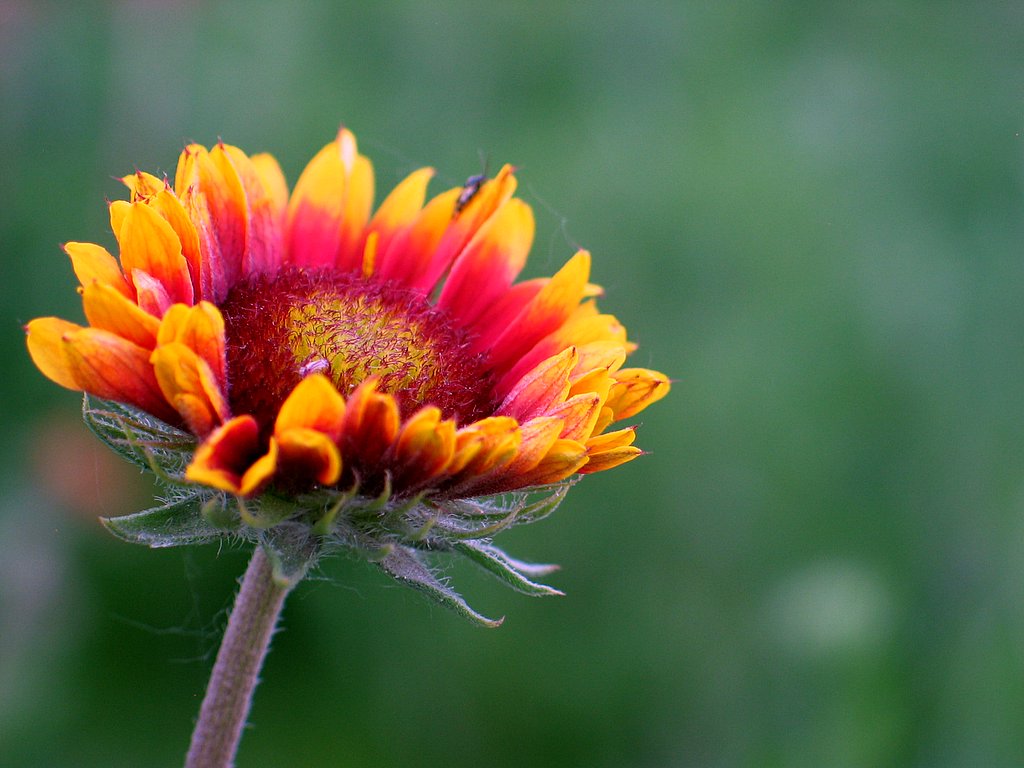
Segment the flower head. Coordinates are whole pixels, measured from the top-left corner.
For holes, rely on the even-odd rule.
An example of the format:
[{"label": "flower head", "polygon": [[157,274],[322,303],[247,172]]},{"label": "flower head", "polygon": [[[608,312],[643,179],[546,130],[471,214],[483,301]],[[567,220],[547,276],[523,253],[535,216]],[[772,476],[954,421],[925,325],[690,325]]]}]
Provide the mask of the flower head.
[{"label": "flower head", "polygon": [[[326,541],[370,551],[386,570],[466,612],[470,610],[424,566],[424,551],[460,551],[527,592],[553,591],[529,580],[546,569],[512,560],[491,545],[488,537],[506,525],[534,518],[560,500],[565,480],[617,466],[640,455],[633,426],[610,428],[664,396],[670,386],[664,374],[622,366],[634,346],[615,317],[597,311],[588,252],[579,250],[553,277],[516,282],[533,241],[534,223],[531,207],[516,197],[513,167],[426,200],[432,169],[420,169],[403,180],[373,211],[373,167],[344,129],[308,163],[290,195],[280,168],[270,155],[248,156],[235,147],[190,145],[182,152],[173,183],[140,171],[123,179],[130,199],[110,204],[111,225],[121,251],[119,260],[97,244],[73,242],[64,245],[79,280],[87,326],[48,317],[27,324],[28,351],[42,372],[61,386],[86,392],[86,421],[114,448],[158,472],[172,489],[167,506],[106,522],[120,535],[155,545],[176,544],[230,532],[255,537],[277,555],[282,579],[292,560],[301,572]],[[528,494],[542,487],[541,502]]]}]

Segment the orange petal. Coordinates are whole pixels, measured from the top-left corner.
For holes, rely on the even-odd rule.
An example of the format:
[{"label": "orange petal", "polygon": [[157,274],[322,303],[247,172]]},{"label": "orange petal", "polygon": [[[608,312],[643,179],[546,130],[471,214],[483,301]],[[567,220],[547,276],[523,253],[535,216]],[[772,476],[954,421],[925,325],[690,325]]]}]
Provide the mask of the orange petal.
[{"label": "orange petal", "polygon": [[600,367],[571,378],[571,384],[569,394],[571,396],[587,392],[592,392],[597,394],[603,404],[607,397],[613,381],[607,368]]},{"label": "orange petal", "polygon": [[149,361],[150,351],[104,329],[84,328],[52,318],[43,318],[31,322],[27,328],[29,351],[40,370],[57,383],[104,398],[133,405],[169,423],[178,424],[180,419],[162,396]]},{"label": "orange petal", "polygon": [[207,153],[205,146],[193,143],[186,146],[179,155],[174,182],[174,189],[179,198],[183,198],[189,189],[199,190],[200,182],[197,165],[196,156],[199,152]]},{"label": "orange petal", "polygon": [[279,445],[275,439],[271,437],[266,453],[255,461],[245,472],[242,476],[239,489],[239,494],[245,496],[251,495],[264,486],[276,473],[278,466]]},{"label": "orange petal", "polygon": [[433,168],[421,168],[409,175],[396,186],[379,207],[368,226],[368,231],[377,233],[378,239],[377,251],[384,254],[398,233],[411,225],[417,218],[423,207],[428,183],[435,173]]},{"label": "orange petal", "polygon": [[519,446],[519,450],[512,462],[501,470],[504,475],[518,474],[535,467],[548,452],[562,430],[562,423],[561,419],[549,416],[542,416],[519,425],[519,430],[522,434],[522,442]]},{"label": "orange petal", "polygon": [[174,342],[157,347],[151,355],[153,370],[160,388],[166,400],[172,404],[194,433],[202,438],[228,418],[229,412],[225,394],[221,390],[210,366],[191,348],[180,342]]},{"label": "orange petal", "polygon": [[342,460],[339,448],[329,436],[315,429],[293,427],[285,430],[275,429],[275,440],[279,447],[279,455],[277,473],[287,482],[295,482],[301,485],[304,480],[311,479],[322,485],[331,485],[337,482],[341,474]]},{"label": "orange petal", "polygon": [[474,343],[474,351],[488,350],[491,363],[500,369],[508,366],[545,336],[558,328],[571,316],[582,298],[590,268],[590,254],[580,250],[567,264],[560,269],[521,312],[511,325],[500,331],[496,338],[485,334]]},{"label": "orange petal", "polygon": [[589,474],[610,469],[630,461],[643,454],[642,450],[634,446],[624,446],[603,452],[591,454],[588,462],[579,470],[580,474]]},{"label": "orange petal", "polygon": [[341,269],[356,268],[360,263],[362,237],[372,204],[373,188],[372,169],[367,159],[358,154],[354,135],[342,128],[335,140],[320,151],[301,174],[291,198],[287,216],[287,244],[288,262],[303,266],[336,266]]},{"label": "orange petal", "polygon": [[149,202],[167,221],[178,237],[183,255],[188,268],[193,288],[194,299],[202,298],[202,254],[198,232],[183,203],[170,189],[164,188]]},{"label": "orange petal", "polygon": [[610,425],[616,420],[615,414],[610,407],[603,405],[594,428],[594,435],[600,435]]},{"label": "orange petal", "polygon": [[364,279],[370,278],[374,272],[377,251],[378,251],[378,232],[369,232],[366,238],[363,253],[361,274]]},{"label": "orange petal", "polygon": [[566,401],[550,409],[548,415],[557,417],[565,423],[559,437],[572,440],[581,441],[590,437],[596,425],[602,404],[602,399],[597,393],[587,392],[573,396]]},{"label": "orange petal", "polygon": [[584,472],[589,465],[589,461],[585,447],[576,441],[568,439],[559,439],[554,443],[541,461],[530,471],[516,478],[508,478],[518,482],[517,487],[527,487],[548,484],[560,481],[577,472]]},{"label": "orange petal", "polygon": [[455,453],[447,471],[453,478],[454,483],[464,480],[471,480],[476,476],[487,472],[510,461],[515,455],[522,441],[522,436],[518,421],[509,417],[496,416],[485,418],[457,430]]},{"label": "orange petal", "polygon": [[160,214],[144,203],[133,203],[125,214],[118,237],[121,250],[121,264],[138,291],[140,287],[135,280],[135,271],[141,271],[156,279],[163,288],[172,303],[192,303],[194,296],[188,265],[183,255],[180,240],[172,227]]},{"label": "orange petal", "polygon": [[233,268],[236,263],[241,274],[245,274],[245,265],[250,248],[249,216],[246,190],[239,170],[233,162],[226,145],[219,143],[210,149],[208,157],[211,165],[216,168],[216,173],[211,171],[208,178],[204,177],[205,167],[201,171],[201,182],[209,203],[220,242],[222,256]]},{"label": "orange petal", "polygon": [[437,304],[464,325],[469,325],[493,305],[495,301],[505,294],[525,264],[533,240],[535,227],[532,209],[520,199],[511,199],[497,210],[477,232],[455,261],[440,294]]},{"label": "orange petal", "polygon": [[[419,213],[411,225],[395,234],[386,249],[379,250],[375,274],[382,280],[395,280],[408,287],[415,288],[423,282],[422,278],[432,262],[439,244],[451,221],[451,209],[459,193],[459,189],[453,189],[432,198]],[[422,292],[426,292],[427,288],[417,288]]]},{"label": "orange petal", "polygon": [[283,239],[283,207],[279,206],[277,198],[281,191],[278,185],[283,185],[284,181],[277,167],[277,179],[271,179],[275,189],[267,190],[264,181],[264,174],[273,175],[273,166],[265,160],[262,172],[243,151],[231,145],[219,145],[219,149],[230,163],[242,186],[246,203],[246,216],[247,234],[242,266],[243,275],[262,274],[274,271],[279,264]]},{"label": "orange petal", "polygon": [[629,418],[665,396],[670,391],[670,383],[668,378],[660,372],[639,368],[621,369],[613,375],[615,382],[612,386],[606,404],[613,411],[615,420]]},{"label": "orange petal", "polygon": [[228,287],[235,284],[243,273],[242,267],[247,245],[247,211],[245,193],[239,176],[222,146],[215,146],[210,152],[200,145],[194,144],[185,148],[180,156],[174,188],[188,210],[187,190],[201,193],[212,224],[212,233],[217,243],[221,268]]},{"label": "orange petal", "polygon": [[636,426],[631,426],[613,432],[593,436],[586,441],[586,446],[591,456],[622,447],[632,445],[635,439],[636,433]]},{"label": "orange petal", "polygon": [[469,483],[470,488],[478,488],[483,491],[496,487],[522,487],[519,478],[532,470],[538,465],[558,439],[563,426],[561,419],[543,416],[533,419],[520,425],[522,440],[515,457],[492,475],[483,475],[479,484]]},{"label": "orange petal", "polygon": [[327,377],[318,374],[305,377],[292,391],[281,406],[275,424],[275,434],[282,434],[293,429],[312,429],[325,435],[335,442],[340,438],[346,409],[345,401]]},{"label": "orange petal", "polygon": [[376,391],[377,380],[370,378],[361,383],[353,392],[346,403],[341,440],[343,456],[347,462],[357,465],[361,469],[371,473],[380,468],[382,457],[397,437],[399,428],[399,411],[393,396]]},{"label": "orange petal", "polygon": [[168,407],[157,386],[152,368],[148,363],[149,351],[115,335],[99,329],[85,328],[68,339],[66,353],[71,364],[76,369],[76,377],[83,390],[104,398],[134,404],[160,418],[168,421]]},{"label": "orange petal", "polygon": [[576,366],[578,355],[573,346],[540,364],[513,387],[498,409],[496,414],[511,416],[522,422],[545,413],[553,406],[565,400],[570,388],[569,376]]},{"label": "orange petal", "polygon": [[396,486],[414,486],[439,475],[447,468],[455,452],[456,436],[455,423],[450,420],[442,420],[440,408],[428,406],[419,410],[403,424],[393,450],[393,462]]},{"label": "orange petal", "polygon": [[200,287],[197,295],[203,299],[218,303],[224,299],[233,283],[229,282],[229,276],[222,254],[212,214],[205,195],[196,182],[178,193],[184,208],[195,230],[200,253],[198,279]]},{"label": "orange petal", "polygon": [[110,286],[129,299],[134,299],[134,292],[124,275],[116,259],[103,247],[91,243],[69,242],[64,245],[64,249],[72,261],[72,265],[81,285],[85,286],[95,281]]},{"label": "orange petal", "polygon": [[452,214],[456,223],[470,231],[474,231],[481,226],[483,222],[511,198],[517,186],[517,181],[514,175],[515,168],[509,164],[505,164],[492,179],[486,181],[472,198],[457,212],[453,209]]},{"label": "orange petal", "polygon": [[[355,154],[355,140],[353,136],[351,151],[354,157],[347,185],[339,247],[335,262],[336,268],[345,271],[358,268],[361,261],[367,225],[372,208],[374,192],[374,177],[371,162],[364,156]],[[343,158],[347,155],[343,144]]]},{"label": "orange petal", "polygon": [[444,273],[487,220],[512,197],[517,184],[511,165],[505,165],[494,178],[484,184],[473,198],[458,214],[454,216],[454,208],[462,190],[458,189],[449,191],[444,199],[449,203],[448,221],[444,233],[424,270],[411,287],[422,292],[430,292]]},{"label": "orange petal", "polygon": [[[628,353],[634,347],[626,341],[625,329],[613,315],[598,315],[594,303],[588,301],[578,307],[565,323],[539,341],[516,361],[497,383],[494,390],[500,395],[507,391],[527,372],[541,362],[571,345],[575,345],[580,353],[580,362],[578,366],[582,369],[591,368],[603,363],[584,361],[595,352],[613,359],[617,353],[612,351],[612,344]],[[599,347],[590,347],[591,344],[608,344],[603,350]],[[504,327],[509,327],[515,320],[510,317]],[[614,366],[620,367],[621,362]]]},{"label": "orange petal", "polygon": [[276,159],[271,155],[264,153],[252,155],[250,159],[263,184],[263,189],[267,196],[270,208],[282,221],[285,214],[289,195],[286,180]]},{"label": "orange petal", "polygon": [[247,415],[232,418],[212,432],[197,449],[191,463],[186,471],[186,478],[190,481],[244,496],[250,493],[269,479],[276,467],[277,447],[273,440],[267,453],[260,458],[258,439],[259,429],[255,419]]},{"label": "orange petal", "polygon": [[574,388],[579,375],[599,369],[609,372],[617,371],[625,361],[627,352],[620,341],[595,341],[577,345],[579,355],[579,361],[573,373]]},{"label": "orange petal", "polygon": [[142,171],[136,171],[136,173],[126,176],[120,179],[130,191],[130,199],[133,203],[140,200],[145,201],[154,196],[167,187],[166,180]]},{"label": "orange petal", "polygon": [[161,320],[156,342],[161,345],[179,342],[193,350],[209,367],[221,392],[227,392],[226,333],[223,317],[218,308],[210,302],[204,301],[190,307],[180,304],[171,306]]},{"label": "orange petal", "polygon": [[69,334],[82,330],[82,326],[54,317],[45,317],[30,321],[25,327],[28,350],[34,364],[47,378],[65,388],[81,391],[82,388],[64,353],[65,337]]},{"label": "orange petal", "polygon": [[154,316],[143,310],[134,302],[109,284],[95,281],[82,287],[83,309],[91,326],[112,332],[145,349],[153,349],[156,344],[157,329],[161,323]]},{"label": "orange petal", "polygon": [[109,205],[108,211],[110,219],[111,229],[116,238],[119,238],[121,229],[125,216],[133,204],[119,199],[118,201],[112,201]]},{"label": "orange petal", "polygon": [[[182,203],[174,193],[166,179],[161,179],[150,174],[139,171],[120,180],[131,190],[130,199],[132,203],[140,202],[150,206],[164,217],[178,236],[184,258],[188,266],[195,296],[201,296],[199,276],[201,271],[199,241],[194,227],[188,216]],[[122,208],[119,213],[115,232],[120,233],[120,226],[127,208]]]}]

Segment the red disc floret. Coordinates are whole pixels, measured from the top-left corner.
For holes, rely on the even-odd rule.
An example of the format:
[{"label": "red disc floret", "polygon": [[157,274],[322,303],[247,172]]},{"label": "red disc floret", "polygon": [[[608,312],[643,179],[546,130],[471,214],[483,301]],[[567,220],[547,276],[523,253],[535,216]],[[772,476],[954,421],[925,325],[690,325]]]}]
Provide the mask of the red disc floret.
[{"label": "red disc floret", "polygon": [[288,267],[273,275],[258,275],[234,286],[221,308],[225,320],[230,403],[232,412],[255,415],[263,434],[268,434],[285,398],[304,377],[317,372],[329,377],[343,396],[347,396],[366,378],[377,377],[379,391],[393,395],[404,415],[426,405],[438,406],[444,416],[466,424],[492,414],[495,405],[483,354],[466,354],[469,341],[466,331],[453,325],[445,312],[431,305],[423,295],[391,283],[367,280],[350,273]]}]

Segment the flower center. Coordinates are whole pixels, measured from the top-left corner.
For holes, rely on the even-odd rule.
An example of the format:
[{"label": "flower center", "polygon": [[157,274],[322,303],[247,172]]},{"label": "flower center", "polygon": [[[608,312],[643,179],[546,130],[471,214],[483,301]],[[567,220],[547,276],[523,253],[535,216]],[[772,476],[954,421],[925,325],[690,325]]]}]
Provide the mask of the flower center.
[{"label": "flower center", "polygon": [[273,275],[256,276],[233,287],[220,309],[225,319],[231,408],[235,414],[254,414],[264,433],[269,433],[283,401],[302,378],[319,372],[329,377],[346,398],[356,386],[371,375],[379,378],[379,390],[394,395],[404,418],[422,405],[436,405],[446,417],[465,424],[491,414],[494,406],[488,373],[482,355],[467,355],[468,333],[454,325],[445,313],[430,305],[425,297],[392,284],[363,279],[357,275],[288,267]]}]

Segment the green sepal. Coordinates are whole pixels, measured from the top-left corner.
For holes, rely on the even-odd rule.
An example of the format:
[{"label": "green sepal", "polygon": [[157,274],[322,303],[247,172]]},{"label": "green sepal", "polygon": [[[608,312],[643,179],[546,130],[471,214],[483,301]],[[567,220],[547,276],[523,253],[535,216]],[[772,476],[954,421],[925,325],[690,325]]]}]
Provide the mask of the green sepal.
[{"label": "green sepal", "polygon": [[274,581],[280,586],[291,588],[304,578],[309,569],[318,560],[320,553],[320,539],[312,535],[308,526],[297,523],[282,523],[261,532],[260,541],[272,564]]},{"label": "green sepal", "polygon": [[233,505],[228,501],[228,497],[222,493],[215,493],[202,503],[201,513],[205,520],[216,529],[226,531],[237,531],[240,525],[237,503]]},{"label": "green sepal", "polygon": [[573,478],[561,482],[524,491],[506,493],[491,497],[449,500],[437,504],[443,512],[438,522],[447,537],[454,539],[477,539],[489,537],[511,526],[536,522],[547,517],[559,506],[577,479]]},{"label": "green sepal", "polygon": [[160,506],[132,514],[108,518],[100,517],[101,523],[117,537],[131,543],[141,544],[154,548],[181,546],[203,543],[225,536],[227,531],[211,523],[203,509],[210,500],[208,495],[197,493]]},{"label": "green sepal", "polygon": [[402,546],[397,546],[376,564],[394,578],[399,581],[421,591],[445,607],[482,626],[493,628],[500,626],[504,622],[504,617],[496,620],[488,618],[472,609],[460,595],[440,582],[428,566],[424,564],[416,551]]},{"label": "green sepal", "polygon": [[477,541],[462,541],[452,544],[453,550],[485,569],[507,585],[521,593],[533,596],[564,596],[563,592],[552,587],[532,581],[526,576],[540,576],[558,569],[558,565],[536,565],[523,562],[510,557],[497,547]]},{"label": "green sepal", "polygon": [[151,471],[164,483],[179,485],[184,484],[184,471],[192,459],[196,445],[195,436],[167,424],[139,409],[123,404],[91,397],[86,394],[83,398],[83,419],[92,432],[118,455],[141,468]]},{"label": "green sepal", "polygon": [[326,503],[318,505],[314,503],[313,508],[319,507],[322,511],[314,518],[313,533],[324,537],[331,533],[337,517],[356,494],[358,489],[354,488],[349,491],[337,493]]},{"label": "green sepal", "polygon": [[269,493],[260,496],[250,500],[238,498],[237,502],[241,519],[248,526],[258,529],[269,529],[296,515],[302,508],[292,502]]}]

